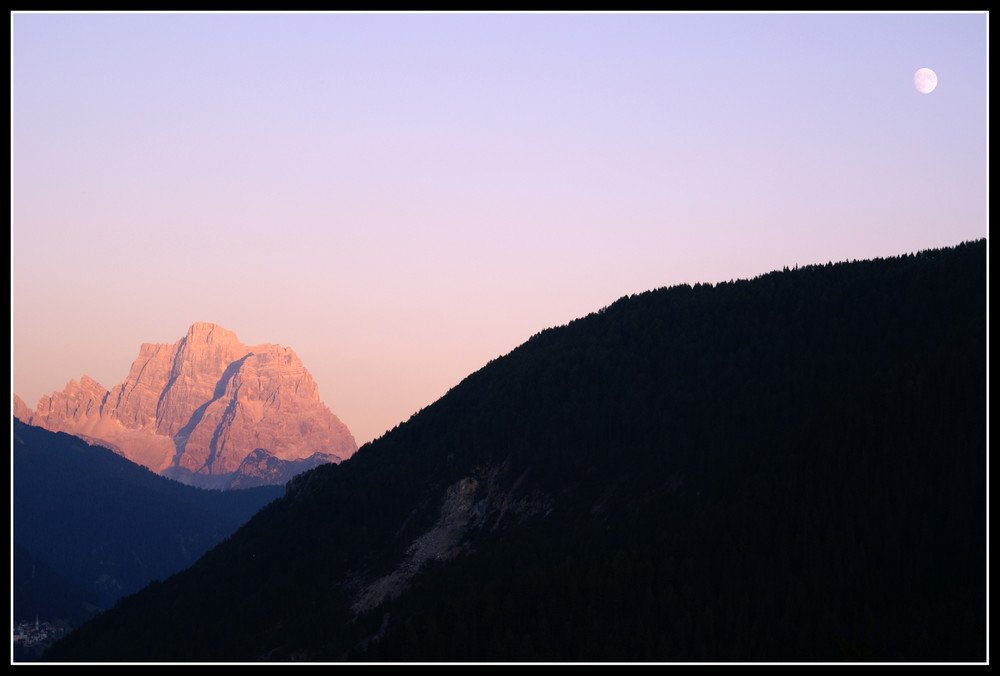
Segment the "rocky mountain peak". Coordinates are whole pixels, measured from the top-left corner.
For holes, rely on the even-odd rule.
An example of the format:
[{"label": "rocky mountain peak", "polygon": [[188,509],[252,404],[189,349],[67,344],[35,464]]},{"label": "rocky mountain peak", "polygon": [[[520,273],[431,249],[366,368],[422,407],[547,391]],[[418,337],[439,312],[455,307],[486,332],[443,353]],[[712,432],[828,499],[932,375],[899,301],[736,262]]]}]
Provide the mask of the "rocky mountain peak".
[{"label": "rocky mountain peak", "polygon": [[96,380],[84,375],[79,382],[71,379],[63,390],[50,396],[43,396],[39,401],[32,419],[32,424],[42,426],[53,431],[58,431],[87,433],[91,432],[92,422],[100,416],[100,410],[107,392]]},{"label": "rocky mountain peak", "polygon": [[15,392],[13,395],[13,417],[18,419],[26,423],[31,418],[32,412],[30,408]]},{"label": "rocky mountain peak", "polygon": [[221,343],[240,344],[234,332],[228,330],[216,324],[209,322],[195,322],[189,328],[185,338],[188,342],[197,343],[201,342],[208,343]]},{"label": "rocky mountain peak", "polygon": [[[109,391],[88,376],[69,383],[63,391],[41,399],[35,412],[30,413],[30,423],[48,429],[88,435],[112,444],[128,458],[159,472],[199,485],[222,486],[253,450],[261,447],[280,460],[294,462],[319,454],[339,461],[351,456],[358,447],[348,428],[319,400],[318,386],[291,348],[268,344],[249,347],[240,342],[235,333],[213,323],[197,321],[174,345],[143,343],[126,379]],[[26,414],[15,400],[15,411]]]}]

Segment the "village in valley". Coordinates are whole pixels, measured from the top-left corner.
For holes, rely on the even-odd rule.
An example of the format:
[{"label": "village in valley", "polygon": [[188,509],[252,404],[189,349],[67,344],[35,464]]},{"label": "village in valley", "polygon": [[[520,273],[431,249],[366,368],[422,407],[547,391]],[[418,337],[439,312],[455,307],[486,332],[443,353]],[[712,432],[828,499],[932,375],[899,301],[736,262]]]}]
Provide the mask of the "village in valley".
[{"label": "village in valley", "polygon": [[45,621],[40,621],[37,617],[32,621],[21,621],[13,628],[13,645],[15,650],[24,649],[30,652],[41,652],[46,647],[63,636],[67,630],[63,627],[55,625]]}]

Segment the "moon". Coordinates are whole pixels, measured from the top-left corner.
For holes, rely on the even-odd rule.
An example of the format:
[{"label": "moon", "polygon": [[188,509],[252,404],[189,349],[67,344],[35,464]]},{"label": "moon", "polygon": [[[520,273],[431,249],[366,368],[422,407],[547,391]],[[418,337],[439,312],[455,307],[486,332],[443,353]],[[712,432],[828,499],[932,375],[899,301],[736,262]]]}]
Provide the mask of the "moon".
[{"label": "moon", "polygon": [[914,84],[917,90],[924,94],[929,94],[936,88],[938,80],[936,73],[932,70],[928,68],[919,68],[914,75]]}]

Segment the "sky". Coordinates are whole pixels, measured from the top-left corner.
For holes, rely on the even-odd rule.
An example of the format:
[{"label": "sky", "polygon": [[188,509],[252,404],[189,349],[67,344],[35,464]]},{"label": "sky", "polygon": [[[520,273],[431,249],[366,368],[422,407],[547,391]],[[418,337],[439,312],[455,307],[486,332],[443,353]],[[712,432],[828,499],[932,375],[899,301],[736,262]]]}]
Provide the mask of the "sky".
[{"label": "sky", "polygon": [[[411,417],[470,374],[543,330],[592,313],[624,296],[666,286],[746,279],[788,266],[892,256],[984,238],[988,230],[988,17],[987,13],[541,13],[11,14],[11,389],[31,406],[86,373],[109,390],[125,379],[142,343],[176,343],[198,320],[219,323],[248,345],[273,343],[293,348],[318,384],[321,398],[363,445]],[[939,84],[929,95],[916,91],[913,73],[924,67],[935,70]]]}]

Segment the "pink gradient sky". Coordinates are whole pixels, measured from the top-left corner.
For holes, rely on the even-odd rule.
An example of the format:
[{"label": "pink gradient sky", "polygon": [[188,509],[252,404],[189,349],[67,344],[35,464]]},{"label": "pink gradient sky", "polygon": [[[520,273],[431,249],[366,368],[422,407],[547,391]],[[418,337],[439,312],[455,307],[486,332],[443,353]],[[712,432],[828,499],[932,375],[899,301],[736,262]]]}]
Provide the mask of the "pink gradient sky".
[{"label": "pink gradient sky", "polygon": [[[625,295],[669,285],[746,278],[786,266],[896,255],[988,236],[988,16],[984,14],[260,14],[15,14],[11,15],[11,335],[12,389],[30,405],[86,373],[109,389],[125,378],[142,342],[175,343],[195,320],[219,323],[249,345],[267,342],[293,347],[317,382],[324,402],[350,427],[360,445],[379,436],[442,395],[462,378],[546,328],[586,315]],[[936,70],[940,84],[929,96],[916,91],[911,77],[920,66]]]}]

